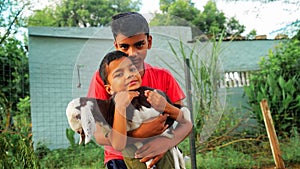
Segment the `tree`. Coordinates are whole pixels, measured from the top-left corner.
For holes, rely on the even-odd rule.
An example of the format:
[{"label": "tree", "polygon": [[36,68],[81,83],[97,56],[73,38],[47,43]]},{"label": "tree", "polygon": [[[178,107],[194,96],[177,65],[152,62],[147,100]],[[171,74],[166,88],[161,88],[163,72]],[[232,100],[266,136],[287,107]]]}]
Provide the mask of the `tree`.
[{"label": "tree", "polygon": [[216,3],[212,1],[208,1],[206,5],[204,7],[204,11],[196,16],[196,18],[193,23],[195,25],[202,31],[207,34],[218,34],[222,32],[225,28],[226,18],[224,13],[219,11],[217,8]]},{"label": "tree", "polygon": [[33,15],[29,16],[27,23],[30,26],[52,26],[57,27],[59,26],[59,22],[57,22],[58,18],[57,19],[57,15],[54,10],[50,7],[45,7],[44,9],[40,10],[36,10]]},{"label": "tree", "polygon": [[[160,7],[164,9],[162,10],[168,10],[161,14],[157,13],[150,23],[151,26],[190,26],[192,29],[193,36],[196,36],[200,34],[199,29],[195,27],[192,23],[193,20],[195,15],[196,15],[200,12],[196,7],[195,9],[194,4],[187,0],[176,0],[178,1],[172,0],[161,0],[160,3]],[[163,6],[165,5],[166,7]]]},{"label": "tree", "polygon": [[24,98],[24,97],[29,95],[28,62],[27,54],[23,43],[15,38],[15,36],[19,29],[23,24],[22,12],[28,7],[29,7],[29,3],[22,1],[12,1],[6,0],[0,3],[1,12],[0,21],[1,19],[0,25],[4,31],[3,34],[0,34],[0,62],[1,68],[0,75],[1,73],[0,94],[0,115],[1,121],[0,130],[5,129],[9,127],[11,118],[13,114],[16,110],[16,106],[20,98]]},{"label": "tree", "polygon": [[224,36],[234,36],[239,35],[245,31],[245,26],[240,24],[236,19],[235,17],[231,17],[227,23],[226,24],[226,35]]},{"label": "tree", "polygon": [[154,18],[150,23],[152,25],[167,25],[188,26],[192,27],[193,37],[197,36],[201,34],[214,35],[212,34],[219,35],[223,32],[221,31],[226,31],[227,36],[235,35],[239,35],[245,31],[245,26],[240,24],[234,17],[227,20],[224,13],[218,10],[215,1],[208,1],[204,8],[202,12],[193,5],[195,4],[188,0],[160,0],[160,8],[163,12],[163,14],[156,14]]},{"label": "tree", "polygon": [[169,8],[171,4],[172,4],[177,0],[160,0],[159,2],[160,10],[164,13],[168,12],[168,8]]},{"label": "tree", "polygon": [[246,35],[246,38],[251,40],[255,39],[255,37],[257,34],[256,30],[254,29],[250,31],[249,34]]},{"label": "tree", "polygon": [[0,91],[1,98],[0,101],[0,113],[2,118],[7,120],[0,120],[5,123],[5,127],[1,127],[1,129],[9,128],[10,123],[10,119],[14,114],[17,108],[17,104],[20,98],[25,98],[23,97],[29,96],[29,76],[28,59],[25,48],[23,46],[22,42],[14,38],[8,38],[1,44],[0,53],[1,76]]},{"label": "tree", "polygon": [[294,35],[293,39],[296,39],[300,41],[300,29],[295,36]]},{"label": "tree", "polygon": [[194,17],[195,16],[201,11],[194,7],[194,4],[186,0],[178,0],[173,3],[172,3],[168,9],[168,14],[171,15],[184,19],[188,21],[193,21]]},{"label": "tree", "polygon": [[104,26],[108,24],[111,20],[111,16],[121,12],[134,11],[138,11],[141,4],[140,0],[133,1],[129,0],[116,0],[112,1],[108,0],[88,0],[90,1],[82,0],[64,0],[59,4],[57,4],[54,8],[48,7],[42,10],[36,12],[28,18],[28,26],[47,26],[70,27],[91,27]]},{"label": "tree", "polygon": [[295,36],[291,38],[294,39],[298,39],[300,42],[300,20],[297,19],[293,24],[297,29],[296,31],[295,29],[296,33]]},{"label": "tree", "polygon": [[22,15],[25,9],[27,9],[30,5],[30,3],[26,1],[22,0],[18,1],[19,0],[1,0],[0,5],[0,29],[1,27],[2,31],[0,31],[0,44],[3,44],[8,37],[13,36],[17,33],[19,28],[23,26],[24,26],[23,18],[23,15]]}]

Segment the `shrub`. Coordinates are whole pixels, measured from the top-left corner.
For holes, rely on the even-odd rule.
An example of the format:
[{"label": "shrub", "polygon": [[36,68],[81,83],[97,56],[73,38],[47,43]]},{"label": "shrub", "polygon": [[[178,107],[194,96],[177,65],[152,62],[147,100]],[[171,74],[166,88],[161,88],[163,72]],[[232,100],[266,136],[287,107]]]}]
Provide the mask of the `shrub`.
[{"label": "shrub", "polygon": [[14,113],[16,114],[13,118],[13,122],[10,128],[6,128],[0,132],[0,168],[40,168],[38,163],[36,155],[35,157],[32,141],[31,135],[30,114],[30,101],[29,97],[24,97],[26,98],[20,100],[17,104],[17,111]]},{"label": "shrub", "polygon": [[262,58],[259,64],[261,70],[253,73],[250,79],[250,85],[245,88],[245,93],[248,98],[249,104],[254,115],[259,122],[263,125],[263,117],[260,108],[259,102],[263,99],[267,99],[269,105],[276,131],[280,135],[285,136],[289,136],[293,128],[296,128],[299,133],[300,125],[300,80],[300,49],[299,47],[300,43],[298,40],[294,40],[283,43],[276,47],[274,52],[270,50],[267,56]]}]

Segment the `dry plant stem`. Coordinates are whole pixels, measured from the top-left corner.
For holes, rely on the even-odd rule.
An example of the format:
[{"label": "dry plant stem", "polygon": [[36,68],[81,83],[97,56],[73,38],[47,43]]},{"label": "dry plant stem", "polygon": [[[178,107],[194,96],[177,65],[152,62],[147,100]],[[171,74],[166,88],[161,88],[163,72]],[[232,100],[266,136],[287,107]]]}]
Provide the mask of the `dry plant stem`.
[{"label": "dry plant stem", "polygon": [[9,129],[10,125],[11,121],[10,123],[11,117],[11,111],[12,103],[8,103],[10,102],[6,103],[10,106],[6,107],[6,111],[5,109],[6,113],[6,118],[5,131],[7,131]]},{"label": "dry plant stem", "polygon": [[[228,137],[228,134],[232,132],[239,127],[240,127],[241,123],[243,120],[244,119],[240,119],[238,123],[233,127],[222,135],[218,137],[216,137],[208,142],[204,143],[207,144],[212,143],[216,141],[221,142],[219,141],[217,140],[225,140],[222,138],[226,137],[224,138]],[[201,145],[205,144],[203,143],[199,144]]]},{"label": "dry plant stem", "polygon": [[235,143],[245,141],[260,141],[259,138],[254,138],[256,139],[252,138],[246,138],[244,139],[234,140],[225,144],[224,144],[220,146],[218,146],[218,148],[222,148]]},{"label": "dry plant stem", "polygon": [[[241,124],[244,119],[240,119],[236,125],[231,128],[222,135],[218,137],[216,137],[208,142],[205,143],[206,145],[204,149],[198,150],[198,152],[204,152],[210,150],[214,150],[217,148],[215,147],[222,148],[235,143],[245,141],[261,141],[261,137],[263,136],[259,136],[255,138],[245,138],[234,140],[222,145],[222,142],[233,138],[234,137],[228,135],[233,132],[236,129],[241,126]],[[204,143],[203,143],[199,145],[204,145]]]},{"label": "dry plant stem", "polygon": [[230,145],[238,142],[247,141],[261,141],[260,138],[262,136],[260,136],[256,138],[249,138],[234,140],[225,144],[219,146],[209,147],[208,147],[204,149],[199,150],[198,152],[201,153],[206,151],[215,150],[218,148],[223,148]]}]

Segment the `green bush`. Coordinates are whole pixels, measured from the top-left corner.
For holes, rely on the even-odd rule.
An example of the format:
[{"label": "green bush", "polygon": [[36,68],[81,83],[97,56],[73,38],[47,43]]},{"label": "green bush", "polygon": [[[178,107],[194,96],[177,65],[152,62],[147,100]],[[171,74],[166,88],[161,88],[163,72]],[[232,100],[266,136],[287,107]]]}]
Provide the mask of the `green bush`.
[{"label": "green bush", "polygon": [[248,98],[249,104],[254,115],[259,122],[263,125],[263,117],[260,108],[260,101],[265,98],[268,102],[277,133],[282,136],[289,136],[293,128],[296,128],[299,133],[300,125],[300,77],[300,47],[299,49],[300,42],[297,40],[282,43],[276,48],[274,52],[270,50],[267,56],[262,58],[259,64],[260,68],[260,71],[254,72],[250,79],[250,85],[245,88],[245,93]]},{"label": "green bush", "polygon": [[34,153],[32,144],[30,140],[32,140],[19,133],[9,132],[7,131],[5,132],[0,133],[0,168],[38,168],[37,158],[36,157]]},{"label": "green bush", "polygon": [[26,98],[20,100],[17,104],[17,110],[13,118],[13,122],[10,128],[7,128],[0,133],[0,168],[39,168],[38,161],[37,163],[37,158],[34,153],[31,135],[30,114],[30,101],[29,97],[24,97]]},{"label": "green bush", "polygon": [[300,134],[295,131],[294,131],[291,138],[289,139],[288,140],[286,143],[282,144],[281,145],[283,159],[285,162],[294,163],[300,164]]}]

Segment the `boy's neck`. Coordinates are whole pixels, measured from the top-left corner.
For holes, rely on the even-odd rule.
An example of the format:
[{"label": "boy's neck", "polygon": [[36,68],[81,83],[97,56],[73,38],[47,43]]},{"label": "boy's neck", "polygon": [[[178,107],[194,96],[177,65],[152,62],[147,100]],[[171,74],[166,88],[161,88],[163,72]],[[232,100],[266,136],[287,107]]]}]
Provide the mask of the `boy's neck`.
[{"label": "boy's neck", "polygon": [[145,73],[145,64],[144,67],[141,71],[140,69],[139,72],[142,78],[143,78],[143,77]]}]

